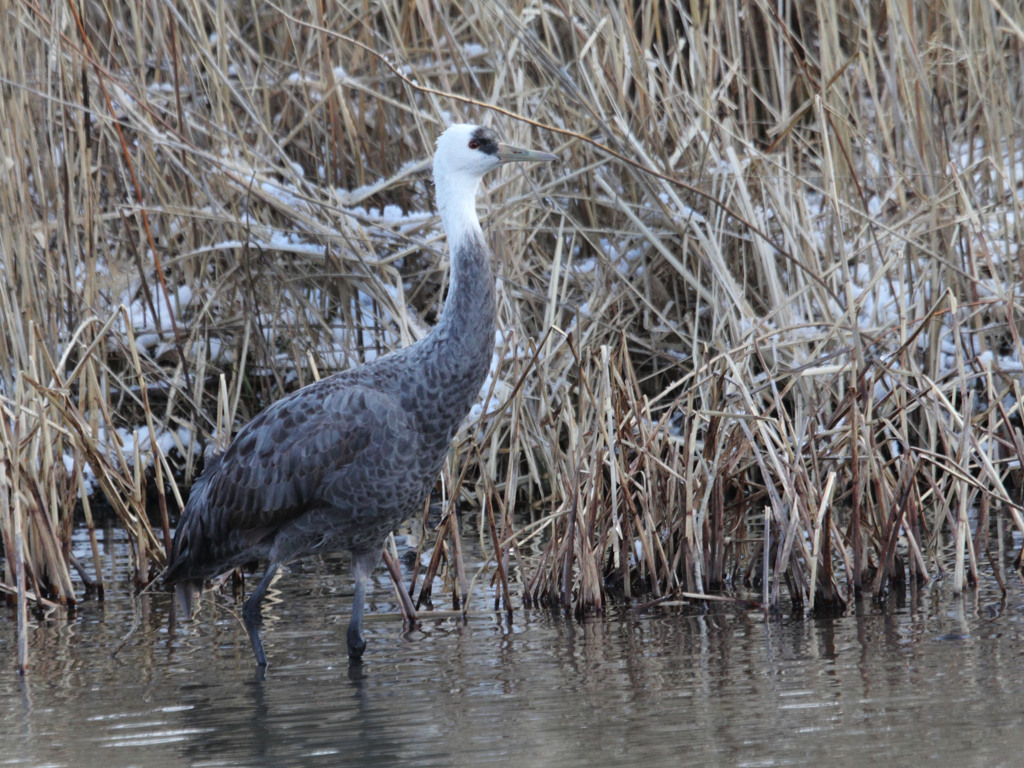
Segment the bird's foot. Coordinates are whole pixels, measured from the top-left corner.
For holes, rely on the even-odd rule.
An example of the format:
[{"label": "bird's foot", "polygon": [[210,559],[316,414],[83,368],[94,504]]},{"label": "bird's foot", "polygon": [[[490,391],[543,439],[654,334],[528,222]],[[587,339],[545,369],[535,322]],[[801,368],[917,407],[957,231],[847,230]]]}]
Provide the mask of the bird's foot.
[{"label": "bird's foot", "polygon": [[365,643],[360,646],[349,645],[348,652],[350,662],[356,663],[361,662],[362,657],[365,650]]},{"label": "bird's foot", "polygon": [[348,654],[350,661],[357,662],[361,660],[366,647],[365,641],[359,631],[350,629],[347,635]]}]

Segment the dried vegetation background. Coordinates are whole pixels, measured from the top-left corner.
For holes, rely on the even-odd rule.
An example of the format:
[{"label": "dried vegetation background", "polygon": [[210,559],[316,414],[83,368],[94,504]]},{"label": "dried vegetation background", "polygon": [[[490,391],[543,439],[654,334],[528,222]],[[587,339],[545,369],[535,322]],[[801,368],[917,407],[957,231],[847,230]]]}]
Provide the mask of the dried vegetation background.
[{"label": "dried vegetation background", "polygon": [[[480,207],[498,258],[500,338],[489,392],[460,435],[444,477],[445,510],[477,515],[503,603],[555,604],[577,612],[600,610],[613,595],[662,599],[726,588],[753,588],[770,607],[783,597],[812,610],[839,610],[858,592],[881,595],[898,583],[947,573],[961,590],[984,569],[1000,580],[1024,529],[1020,506],[1024,236],[1024,11],[1018,3],[861,1],[688,3],[645,0],[497,4],[486,2],[26,2],[0,4],[0,496],[4,591],[41,605],[74,603],[73,567],[98,589],[111,577],[146,584],[158,575],[177,511],[204,454],[275,398],[319,376],[410,342],[434,322],[444,297],[445,245],[432,205],[428,161],[435,137],[453,120],[489,123],[510,140],[558,152],[563,164],[490,177]],[[96,539],[94,507],[101,500],[127,535],[133,556],[113,568]],[[436,538],[437,563],[458,559],[458,528],[449,514]],[[91,532],[91,563],[72,558],[70,535],[80,521]]]}]

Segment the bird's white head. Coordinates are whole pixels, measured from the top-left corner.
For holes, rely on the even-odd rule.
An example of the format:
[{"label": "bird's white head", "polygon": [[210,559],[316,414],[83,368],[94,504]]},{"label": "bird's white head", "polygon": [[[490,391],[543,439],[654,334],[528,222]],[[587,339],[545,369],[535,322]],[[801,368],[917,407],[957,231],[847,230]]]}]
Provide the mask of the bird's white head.
[{"label": "bird's white head", "polygon": [[468,124],[453,124],[438,137],[433,169],[438,206],[450,241],[460,239],[467,232],[480,230],[475,208],[475,195],[483,175],[505,163],[532,161],[557,161],[557,157],[552,154],[515,147],[498,141],[496,134],[489,128]]},{"label": "bird's white head", "polygon": [[434,161],[434,180],[439,183],[442,179],[464,177],[460,182],[466,184],[478,181],[487,172],[499,166],[497,137],[491,129],[469,124],[454,124],[444,131],[437,140]]}]

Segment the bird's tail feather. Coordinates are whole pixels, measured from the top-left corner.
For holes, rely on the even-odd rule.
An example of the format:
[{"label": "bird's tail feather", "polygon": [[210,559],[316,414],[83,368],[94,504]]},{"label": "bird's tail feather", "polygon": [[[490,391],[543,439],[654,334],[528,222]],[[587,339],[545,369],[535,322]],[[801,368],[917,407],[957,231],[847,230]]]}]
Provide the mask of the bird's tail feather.
[{"label": "bird's tail feather", "polygon": [[191,619],[193,612],[193,598],[196,593],[201,591],[202,587],[202,582],[197,580],[183,580],[178,582],[174,585],[176,599],[183,610],[185,619]]}]

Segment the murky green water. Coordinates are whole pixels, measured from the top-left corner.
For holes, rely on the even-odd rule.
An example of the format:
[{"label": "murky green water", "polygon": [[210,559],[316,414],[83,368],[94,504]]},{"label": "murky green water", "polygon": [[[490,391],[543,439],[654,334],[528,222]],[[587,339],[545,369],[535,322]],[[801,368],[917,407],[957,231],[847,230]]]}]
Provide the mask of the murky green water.
[{"label": "murky green water", "polygon": [[108,654],[133,624],[131,602],[114,590],[105,603],[84,602],[75,622],[40,622],[32,632],[32,671],[23,680],[14,672],[15,628],[13,612],[0,610],[0,721],[0,766],[287,766],[342,765],[460,766],[867,765],[1017,766],[1024,751],[1024,591],[1017,581],[1004,603],[990,584],[978,593],[954,598],[941,582],[896,605],[863,604],[858,614],[837,619],[764,621],[760,612],[726,608],[704,616],[629,612],[580,624],[543,612],[518,611],[512,625],[483,614],[463,624],[450,619],[426,622],[422,630],[404,638],[388,584],[379,578],[366,628],[368,651],[361,667],[348,668],[344,633],[352,594],[345,561],[295,568],[277,583],[279,601],[266,607],[265,637],[271,666],[266,681],[254,683],[250,647],[228,604],[204,607],[199,623],[168,631],[169,594],[143,598],[139,629],[115,659]]}]

